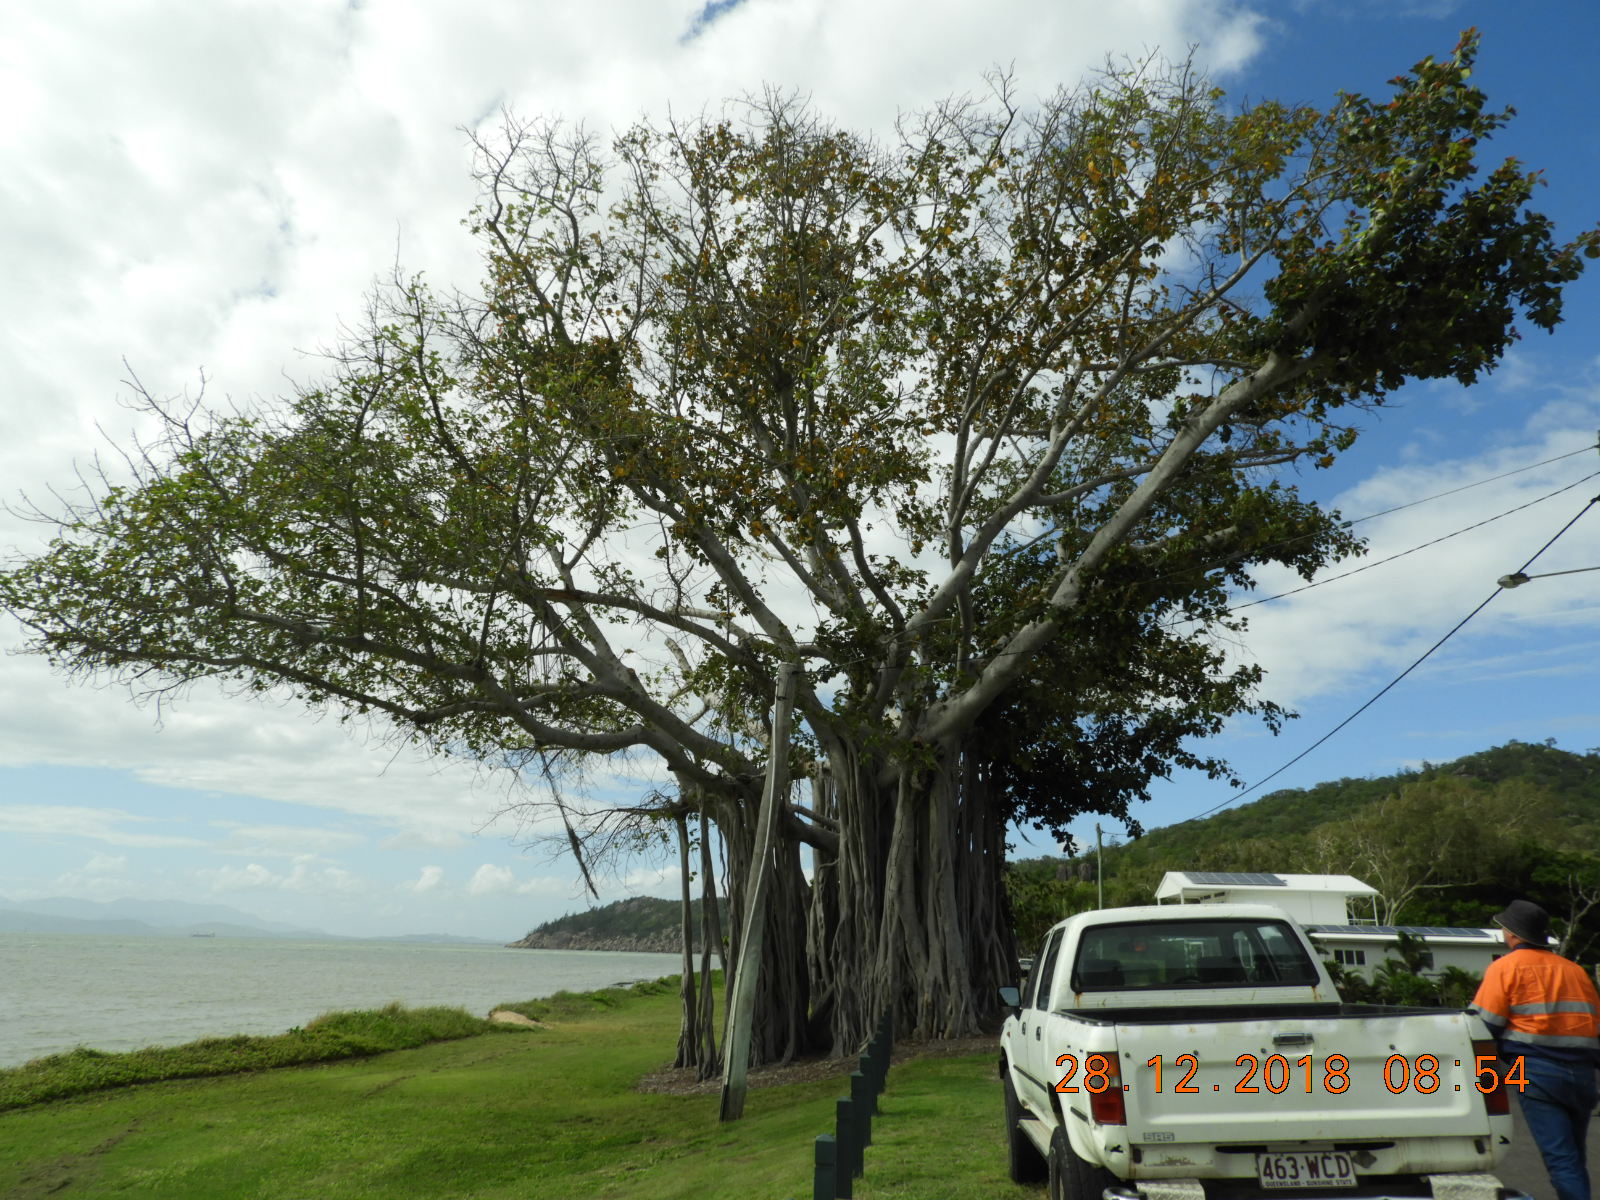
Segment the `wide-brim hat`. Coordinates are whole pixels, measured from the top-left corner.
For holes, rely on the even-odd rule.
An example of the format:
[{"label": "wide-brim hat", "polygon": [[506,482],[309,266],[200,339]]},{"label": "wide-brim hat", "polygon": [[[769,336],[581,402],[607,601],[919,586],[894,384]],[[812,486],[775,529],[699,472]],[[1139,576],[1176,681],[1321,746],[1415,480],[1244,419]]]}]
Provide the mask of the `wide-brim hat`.
[{"label": "wide-brim hat", "polygon": [[1547,943],[1550,917],[1540,906],[1525,900],[1515,900],[1502,912],[1493,919],[1497,924],[1523,940],[1542,947]]}]

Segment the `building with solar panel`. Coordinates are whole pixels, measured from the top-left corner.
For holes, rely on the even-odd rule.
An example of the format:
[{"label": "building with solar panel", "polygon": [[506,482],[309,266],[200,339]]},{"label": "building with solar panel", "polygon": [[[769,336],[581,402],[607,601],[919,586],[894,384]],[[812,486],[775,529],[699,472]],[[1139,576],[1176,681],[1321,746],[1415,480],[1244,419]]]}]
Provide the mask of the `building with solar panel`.
[{"label": "building with solar panel", "polygon": [[1385,926],[1376,923],[1377,890],[1352,876],[1230,872],[1166,872],[1156,891],[1157,903],[1270,903],[1295,918],[1328,959],[1369,980],[1387,958],[1399,959],[1398,934],[1403,933],[1422,939],[1428,950],[1422,974],[1435,976],[1452,965],[1477,975],[1505,951],[1499,930],[1461,927]]}]

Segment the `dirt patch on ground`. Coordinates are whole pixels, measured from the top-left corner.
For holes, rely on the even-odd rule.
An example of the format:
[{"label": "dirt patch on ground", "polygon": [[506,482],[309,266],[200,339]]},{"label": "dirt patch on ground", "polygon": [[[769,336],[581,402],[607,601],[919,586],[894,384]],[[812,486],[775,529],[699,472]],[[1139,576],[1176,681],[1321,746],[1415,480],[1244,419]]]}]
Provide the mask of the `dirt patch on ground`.
[{"label": "dirt patch on ground", "polygon": [[533,1028],[546,1028],[544,1023],[517,1012],[509,1010],[498,1009],[491,1012],[488,1018],[491,1022],[516,1025]]},{"label": "dirt patch on ground", "polygon": [[[847,1058],[819,1058],[800,1060],[786,1064],[757,1068],[749,1073],[747,1086],[752,1089],[782,1086],[835,1077],[845,1077],[859,1068],[859,1055]],[[941,1057],[958,1057],[981,1053],[998,1053],[996,1037],[987,1035],[966,1038],[897,1043],[891,1058],[891,1066],[918,1058]],[[721,1076],[700,1081],[694,1068],[665,1067],[641,1077],[635,1089],[645,1093],[687,1095],[719,1094],[721,1089]]]}]

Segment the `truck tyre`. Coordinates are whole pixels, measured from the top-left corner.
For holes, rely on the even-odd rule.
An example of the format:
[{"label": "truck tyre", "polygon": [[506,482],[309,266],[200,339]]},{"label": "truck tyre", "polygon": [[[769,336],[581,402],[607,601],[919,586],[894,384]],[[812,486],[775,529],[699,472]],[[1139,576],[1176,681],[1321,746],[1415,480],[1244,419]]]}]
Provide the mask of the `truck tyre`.
[{"label": "truck tyre", "polygon": [[1007,1068],[1003,1075],[1004,1102],[1008,1155],[1008,1172],[1011,1180],[1019,1184],[1032,1184],[1045,1181],[1049,1175],[1047,1163],[1030,1138],[1020,1128],[1023,1112]]},{"label": "truck tyre", "polygon": [[1092,1166],[1080,1158],[1073,1150],[1064,1129],[1057,1125],[1052,1135],[1048,1164],[1048,1200],[1101,1200],[1104,1189],[1117,1183],[1117,1179],[1107,1170]]}]

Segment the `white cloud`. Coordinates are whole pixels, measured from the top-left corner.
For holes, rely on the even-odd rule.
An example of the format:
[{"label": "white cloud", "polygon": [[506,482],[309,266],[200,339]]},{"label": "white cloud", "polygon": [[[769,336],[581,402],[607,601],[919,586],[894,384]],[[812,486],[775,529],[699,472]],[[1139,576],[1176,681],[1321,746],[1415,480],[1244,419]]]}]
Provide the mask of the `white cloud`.
[{"label": "white cloud", "polygon": [[53,896],[63,895],[102,898],[119,897],[137,893],[145,881],[143,872],[130,871],[128,855],[115,855],[96,852],[79,868],[58,875],[48,893]]},{"label": "white cloud", "polygon": [[478,896],[504,892],[522,895],[547,895],[552,896],[570,894],[572,890],[571,884],[556,878],[542,876],[520,881],[512,870],[503,866],[485,863],[479,867],[468,882],[467,891],[469,895]]},{"label": "white cloud", "polygon": [[419,878],[406,886],[408,890],[420,894],[436,890],[441,885],[444,875],[443,868],[435,865],[429,865],[422,868]]},{"label": "white cloud", "polygon": [[136,832],[123,826],[158,824],[153,819],[117,809],[106,809],[67,805],[0,804],[0,831],[51,837],[79,837],[132,847],[198,847],[207,844],[197,839],[185,836]]},{"label": "white cloud", "polygon": [[515,875],[509,868],[491,864],[482,864],[472,876],[466,889],[470,895],[483,895],[495,892],[512,891],[515,887]]},{"label": "white cloud", "polygon": [[198,878],[216,892],[231,892],[255,890],[275,890],[281,888],[284,878],[258,863],[252,863],[244,867],[227,867],[202,869],[196,872]]},{"label": "white cloud", "polygon": [[307,826],[250,825],[227,821],[215,821],[213,825],[228,832],[228,836],[214,848],[220,852],[248,856],[271,856],[298,858],[311,854],[325,854],[338,850],[348,850],[365,844],[369,840],[363,835],[345,831]]},{"label": "white cloud", "polygon": [[306,860],[295,863],[287,873],[280,874],[254,861],[243,868],[227,866],[219,868],[204,868],[195,872],[197,878],[213,892],[262,891],[278,891],[330,897],[354,895],[369,890],[371,885],[365,879],[345,869],[331,866],[316,866]]},{"label": "white cloud", "polygon": [[629,872],[621,881],[622,887],[632,894],[643,894],[676,899],[681,893],[681,872],[678,866],[672,865],[659,868],[642,867]]},{"label": "white cloud", "polygon": [[[0,660],[0,765],[92,766],[128,770],[145,783],[205,792],[249,795],[366,818],[428,844],[444,845],[466,832],[488,827],[504,802],[505,783],[468,764],[444,762],[411,749],[394,750],[334,720],[313,720],[303,709],[236,699],[211,686],[198,686],[159,712],[130,703],[121,689],[88,689],[52,677],[42,660],[24,655]],[[350,830],[311,833],[306,827],[260,825],[234,828],[228,840],[233,851],[276,855],[351,847],[362,835]]]},{"label": "white cloud", "polygon": [[384,839],[380,844],[380,849],[387,851],[422,850],[454,850],[465,844],[466,840],[461,834],[449,831],[427,830],[412,830]]}]

